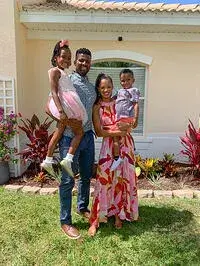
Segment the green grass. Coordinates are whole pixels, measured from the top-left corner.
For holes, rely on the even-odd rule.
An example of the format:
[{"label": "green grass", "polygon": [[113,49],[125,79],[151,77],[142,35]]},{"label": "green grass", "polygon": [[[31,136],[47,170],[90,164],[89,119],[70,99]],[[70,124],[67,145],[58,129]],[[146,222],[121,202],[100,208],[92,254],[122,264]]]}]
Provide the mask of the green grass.
[{"label": "green grass", "polygon": [[[116,230],[113,226],[113,220],[111,219],[108,224],[102,225],[98,231],[97,235],[93,238],[87,237],[88,224],[80,217],[73,212],[73,219],[76,226],[80,229],[83,236],[83,241],[70,240],[64,235],[60,229],[59,220],[59,202],[58,195],[53,196],[25,195],[21,193],[16,193],[8,192],[0,187],[0,265],[36,265],[40,266],[45,265],[115,265],[188,265],[200,265],[200,201],[196,199],[188,200],[182,200],[174,199],[162,200],[149,199],[140,201],[140,211],[141,221],[132,223],[125,222],[122,230]],[[76,208],[75,196],[74,198],[73,210],[77,209]]]}]

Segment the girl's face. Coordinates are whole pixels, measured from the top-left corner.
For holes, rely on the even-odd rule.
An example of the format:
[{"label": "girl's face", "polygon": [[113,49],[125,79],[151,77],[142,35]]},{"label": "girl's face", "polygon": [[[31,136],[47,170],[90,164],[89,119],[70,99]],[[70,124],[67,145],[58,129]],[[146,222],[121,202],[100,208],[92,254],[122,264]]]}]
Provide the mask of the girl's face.
[{"label": "girl's face", "polygon": [[98,90],[100,94],[103,101],[107,101],[107,102],[111,100],[113,87],[112,83],[110,79],[102,79],[99,86]]},{"label": "girl's face", "polygon": [[121,86],[125,89],[127,89],[131,88],[135,80],[133,76],[129,73],[123,73],[125,74],[121,74],[120,78],[120,82]]},{"label": "girl's face", "polygon": [[57,67],[62,69],[69,68],[71,65],[71,53],[70,49],[62,49],[59,56],[55,57]]}]

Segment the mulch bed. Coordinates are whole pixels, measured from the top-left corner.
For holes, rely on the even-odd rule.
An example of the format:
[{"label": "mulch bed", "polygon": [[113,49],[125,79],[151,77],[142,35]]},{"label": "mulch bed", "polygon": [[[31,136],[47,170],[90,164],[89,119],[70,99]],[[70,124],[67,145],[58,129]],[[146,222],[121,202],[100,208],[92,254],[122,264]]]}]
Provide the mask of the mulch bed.
[{"label": "mulch bed", "polygon": [[[185,164],[178,163],[177,166],[177,174],[176,176],[168,177],[161,177],[157,180],[152,181],[148,179],[144,178],[138,178],[138,189],[155,190],[168,190],[187,189],[200,190],[200,177],[194,177],[191,167]],[[31,170],[27,170],[23,175],[17,178],[11,178],[8,183],[9,184],[22,185],[34,186],[49,187],[56,187],[58,186],[58,182],[49,178],[46,179],[44,183],[37,182],[33,176],[33,174]],[[93,187],[95,183],[95,179],[93,178],[91,182],[91,186]],[[74,179],[78,180],[78,176]]]}]

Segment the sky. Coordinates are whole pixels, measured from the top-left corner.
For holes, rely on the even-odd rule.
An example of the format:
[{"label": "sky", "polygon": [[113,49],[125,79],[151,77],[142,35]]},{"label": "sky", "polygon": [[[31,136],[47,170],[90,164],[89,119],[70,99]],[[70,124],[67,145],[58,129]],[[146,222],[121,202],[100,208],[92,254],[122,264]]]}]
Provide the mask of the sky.
[{"label": "sky", "polygon": [[174,5],[174,3],[185,4],[200,4],[200,0],[105,0],[108,2],[112,1],[119,2],[136,2],[141,3],[145,2],[156,3],[164,3],[169,4],[173,3]]}]

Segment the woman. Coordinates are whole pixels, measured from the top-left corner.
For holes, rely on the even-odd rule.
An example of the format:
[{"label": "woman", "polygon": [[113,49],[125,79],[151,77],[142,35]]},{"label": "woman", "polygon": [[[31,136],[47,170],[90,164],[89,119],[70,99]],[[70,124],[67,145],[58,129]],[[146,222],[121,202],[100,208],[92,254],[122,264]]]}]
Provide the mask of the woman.
[{"label": "woman", "polygon": [[[97,170],[96,182],[90,218],[90,227],[88,232],[90,236],[94,236],[98,227],[100,222],[107,222],[107,217],[115,216],[115,227],[118,229],[122,228],[122,220],[132,221],[138,219],[138,205],[137,188],[134,161],[135,163],[134,154],[134,146],[132,136],[127,131],[121,131],[115,123],[116,119],[115,102],[112,98],[113,84],[111,77],[104,74],[100,74],[97,78],[95,87],[97,92],[97,99],[93,109],[93,120],[94,126],[97,136],[103,137],[99,160]],[[119,137],[120,141],[120,156],[124,160],[114,172],[110,170],[113,160],[113,137]]]}]

